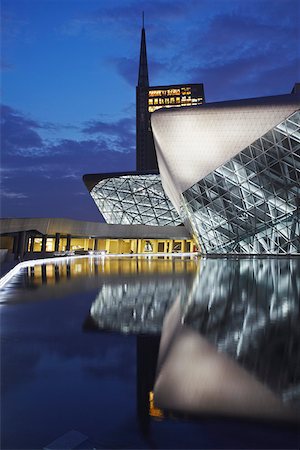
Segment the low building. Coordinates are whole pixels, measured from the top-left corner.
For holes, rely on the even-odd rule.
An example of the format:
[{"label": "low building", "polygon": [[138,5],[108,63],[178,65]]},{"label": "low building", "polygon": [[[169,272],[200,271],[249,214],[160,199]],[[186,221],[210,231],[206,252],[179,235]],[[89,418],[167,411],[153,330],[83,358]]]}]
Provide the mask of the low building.
[{"label": "low building", "polygon": [[63,254],[65,252],[83,253],[94,252],[103,252],[107,254],[143,254],[166,253],[195,251],[195,246],[188,232],[184,226],[166,226],[128,225],[111,225],[103,223],[90,222],[59,218],[20,218],[16,219],[0,219],[1,228],[0,241],[1,249],[6,250],[16,258],[26,259]]}]

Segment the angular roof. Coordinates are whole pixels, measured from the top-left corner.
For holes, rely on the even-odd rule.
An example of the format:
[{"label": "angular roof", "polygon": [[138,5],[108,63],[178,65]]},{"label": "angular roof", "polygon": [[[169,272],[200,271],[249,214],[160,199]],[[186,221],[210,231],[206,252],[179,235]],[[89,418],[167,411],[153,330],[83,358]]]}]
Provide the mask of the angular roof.
[{"label": "angular roof", "polygon": [[300,97],[298,93],[293,94],[204,104],[200,107],[161,109],[152,114],[151,121],[157,155],[158,163],[164,189],[178,211],[180,204],[180,194],[237,154],[290,115],[300,107]]}]

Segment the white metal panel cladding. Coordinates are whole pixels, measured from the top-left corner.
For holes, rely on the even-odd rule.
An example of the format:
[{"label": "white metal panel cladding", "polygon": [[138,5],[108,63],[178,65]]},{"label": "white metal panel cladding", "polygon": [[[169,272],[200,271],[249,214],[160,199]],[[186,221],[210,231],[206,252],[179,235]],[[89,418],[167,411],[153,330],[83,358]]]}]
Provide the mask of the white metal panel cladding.
[{"label": "white metal panel cladding", "polygon": [[181,194],[221,165],[228,161],[239,152],[279,123],[299,108],[299,97],[295,95],[285,95],[281,96],[207,104],[198,107],[185,109],[181,108],[157,111],[152,114],[151,120],[159,167],[163,186],[169,198],[179,213],[181,201]]},{"label": "white metal panel cladding", "polygon": [[160,175],[124,175],[126,176],[113,177],[105,179],[97,183],[95,187],[91,190],[91,195],[100,211],[107,223],[114,224],[138,224],[162,226],[165,225],[180,225],[182,221],[169,199],[166,196],[161,183]]},{"label": "white metal panel cladding", "polygon": [[217,168],[184,192],[182,198],[183,215],[197,237],[203,252],[214,253],[281,253],[285,254],[300,253],[300,114],[298,110],[254,142],[223,165]]}]

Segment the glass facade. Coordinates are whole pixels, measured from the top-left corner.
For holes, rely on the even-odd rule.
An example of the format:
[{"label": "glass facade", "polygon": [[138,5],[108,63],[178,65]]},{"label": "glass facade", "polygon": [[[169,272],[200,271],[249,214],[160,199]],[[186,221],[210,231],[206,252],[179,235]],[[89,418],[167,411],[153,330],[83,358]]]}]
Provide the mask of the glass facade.
[{"label": "glass facade", "polygon": [[133,224],[156,225],[160,226],[165,225],[178,225],[183,222],[164,192],[159,175],[126,175],[118,177],[112,177],[102,180],[96,184],[90,193],[100,211],[107,223],[114,224]]},{"label": "glass facade", "polygon": [[202,251],[206,253],[300,253],[300,113],[297,111],[242,151],[182,193],[182,218],[192,231],[197,240]]}]

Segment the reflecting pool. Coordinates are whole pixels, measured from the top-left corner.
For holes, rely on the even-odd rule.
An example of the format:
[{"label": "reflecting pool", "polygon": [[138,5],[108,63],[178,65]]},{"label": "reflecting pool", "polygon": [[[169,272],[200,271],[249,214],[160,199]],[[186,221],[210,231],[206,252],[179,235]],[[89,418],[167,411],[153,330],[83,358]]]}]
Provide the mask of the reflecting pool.
[{"label": "reflecting pool", "polygon": [[299,448],[300,384],[300,299],[300,258],[261,259],[233,258],[210,259],[180,258],[142,258],[85,257],[25,267],[1,292],[1,407],[2,449],[82,448]]}]

